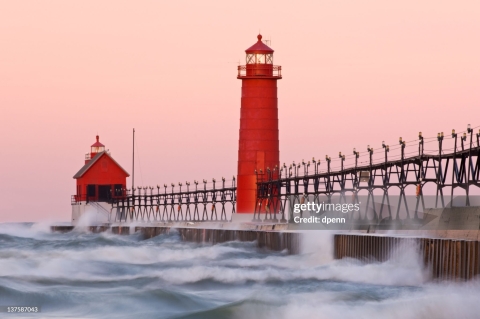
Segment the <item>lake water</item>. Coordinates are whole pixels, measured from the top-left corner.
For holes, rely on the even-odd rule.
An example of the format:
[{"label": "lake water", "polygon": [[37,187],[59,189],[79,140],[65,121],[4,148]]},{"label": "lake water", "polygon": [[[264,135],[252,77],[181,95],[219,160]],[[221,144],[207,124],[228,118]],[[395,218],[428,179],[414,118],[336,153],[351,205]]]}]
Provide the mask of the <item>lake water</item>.
[{"label": "lake water", "polygon": [[79,230],[65,234],[50,234],[48,224],[0,224],[0,306],[41,306],[41,314],[16,314],[0,313],[0,318],[227,318],[326,318],[330,319],[361,318],[480,318],[480,282],[456,283],[429,283],[414,251],[407,251],[397,259],[382,263],[364,263],[353,259],[333,260],[331,234],[319,231],[307,233],[303,253],[297,256],[257,249],[254,243],[232,242],[213,246],[181,242],[175,233],[142,241],[138,235],[120,236],[107,233],[93,234]]}]

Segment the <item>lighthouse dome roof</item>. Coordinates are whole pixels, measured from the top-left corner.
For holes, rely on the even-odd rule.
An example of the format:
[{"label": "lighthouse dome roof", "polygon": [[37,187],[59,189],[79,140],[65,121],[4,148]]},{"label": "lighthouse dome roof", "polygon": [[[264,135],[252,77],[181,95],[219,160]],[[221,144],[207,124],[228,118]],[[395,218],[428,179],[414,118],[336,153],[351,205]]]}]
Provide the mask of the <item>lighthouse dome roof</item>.
[{"label": "lighthouse dome roof", "polygon": [[262,36],[260,33],[257,37],[258,40],[257,43],[256,43],[250,47],[245,51],[247,54],[250,53],[272,53],[275,51],[272,49],[264,43],[262,41]]},{"label": "lighthouse dome roof", "polygon": [[97,134],[96,138],[96,142],[90,146],[93,147],[105,147],[105,145],[103,145],[103,144],[99,142],[99,137]]}]

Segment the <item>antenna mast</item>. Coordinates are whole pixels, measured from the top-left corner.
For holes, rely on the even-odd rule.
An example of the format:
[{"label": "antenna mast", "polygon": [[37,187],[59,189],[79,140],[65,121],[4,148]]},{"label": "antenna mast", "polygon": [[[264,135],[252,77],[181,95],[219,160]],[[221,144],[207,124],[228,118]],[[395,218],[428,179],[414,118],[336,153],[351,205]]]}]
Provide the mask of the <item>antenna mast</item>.
[{"label": "antenna mast", "polygon": [[134,162],[135,156],[134,158],[135,144],[135,130],[133,127],[133,142],[132,159],[132,193],[133,195],[134,183]]}]

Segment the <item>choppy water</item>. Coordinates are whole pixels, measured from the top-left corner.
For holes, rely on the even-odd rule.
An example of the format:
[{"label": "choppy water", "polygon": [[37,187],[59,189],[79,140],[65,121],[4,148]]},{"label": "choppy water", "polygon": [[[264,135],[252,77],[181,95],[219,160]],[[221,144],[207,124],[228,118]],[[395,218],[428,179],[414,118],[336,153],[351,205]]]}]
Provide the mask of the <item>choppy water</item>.
[{"label": "choppy water", "polygon": [[136,235],[118,236],[106,233],[94,234],[78,231],[65,234],[50,234],[46,224],[0,224],[0,305],[42,306],[42,314],[26,315],[0,313],[0,318],[198,318],[460,318],[478,318],[480,314],[480,281],[460,284],[445,283],[439,284],[425,283],[425,276],[413,252],[406,252],[401,258],[384,263],[368,264],[353,260],[331,260],[331,240],[329,235],[321,232],[309,233],[305,253],[297,256],[261,251],[252,243],[234,242],[212,246],[180,242],[176,234],[166,235],[143,241]]}]

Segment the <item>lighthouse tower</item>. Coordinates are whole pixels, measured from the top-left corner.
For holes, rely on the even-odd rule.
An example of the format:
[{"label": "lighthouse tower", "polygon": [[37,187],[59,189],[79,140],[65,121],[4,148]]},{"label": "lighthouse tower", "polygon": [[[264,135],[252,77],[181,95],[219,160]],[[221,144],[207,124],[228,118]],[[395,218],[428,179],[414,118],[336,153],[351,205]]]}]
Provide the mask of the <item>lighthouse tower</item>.
[{"label": "lighthouse tower", "polygon": [[237,78],[242,80],[241,99],[241,108],[239,140],[237,184],[237,213],[253,213],[255,209],[256,195],[256,180],[255,169],[260,174],[265,174],[267,168],[272,170],[279,165],[279,141],[278,116],[277,80],[281,79],[281,66],[273,66],[273,54],[274,50],[262,42],[262,35],[258,34],[256,43],[246,50],[246,65],[239,66]]}]

